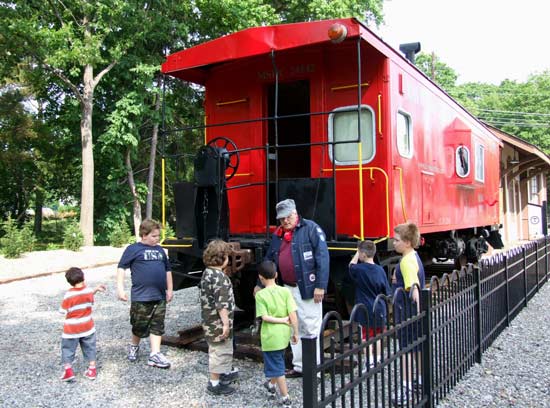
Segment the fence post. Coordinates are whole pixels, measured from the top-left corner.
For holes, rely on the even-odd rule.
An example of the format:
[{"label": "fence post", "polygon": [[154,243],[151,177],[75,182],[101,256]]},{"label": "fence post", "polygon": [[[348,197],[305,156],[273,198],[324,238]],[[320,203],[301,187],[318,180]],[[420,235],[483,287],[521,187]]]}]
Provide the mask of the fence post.
[{"label": "fence post", "polygon": [[523,307],[527,307],[527,293],[529,289],[527,287],[527,250],[524,245],[521,248],[521,252],[523,255],[523,289],[524,287],[523,294]]},{"label": "fence post", "polygon": [[510,323],[510,304],[509,283],[509,279],[508,262],[508,258],[507,254],[504,254],[504,259],[505,279],[506,299],[505,298],[506,306],[506,326],[509,327]]},{"label": "fence post", "polygon": [[303,387],[303,408],[314,408],[318,407],[318,397],[317,374],[317,337],[313,335],[301,337],[302,347],[302,359],[303,367],[302,371]]},{"label": "fence post", "polygon": [[544,276],[548,282],[548,236],[547,236],[545,237],[544,238],[544,253],[546,258],[546,262],[544,264],[545,268],[544,269]]},{"label": "fence post", "polygon": [[540,291],[539,290],[539,255],[538,251],[539,247],[538,245],[538,241],[535,241],[535,260],[536,284],[536,292]]},{"label": "fence post", "polygon": [[481,304],[482,300],[481,285],[481,271],[480,267],[474,267],[474,271],[476,283],[476,290],[475,294],[476,300],[476,306],[475,310],[476,316],[476,340],[477,346],[476,359],[476,363],[481,364],[482,360],[482,319]]},{"label": "fence post", "polygon": [[421,311],[425,313],[425,315],[422,321],[423,331],[426,337],[426,339],[423,344],[422,351],[422,373],[423,395],[426,395],[428,398],[426,407],[430,408],[434,406],[434,402],[432,389],[433,377],[433,355],[432,332],[432,317],[431,296],[431,292],[428,288],[421,291]]}]

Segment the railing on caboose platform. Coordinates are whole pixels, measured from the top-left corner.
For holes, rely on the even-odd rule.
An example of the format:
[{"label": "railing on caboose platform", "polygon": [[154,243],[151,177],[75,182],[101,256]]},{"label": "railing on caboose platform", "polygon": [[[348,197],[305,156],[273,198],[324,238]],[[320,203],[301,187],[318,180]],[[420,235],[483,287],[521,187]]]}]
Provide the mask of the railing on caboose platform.
[{"label": "railing on caboose platform", "polygon": [[[329,406],[348,407],[388,407],[397,405],[411,407],[435,407],[454,387],[475,363],[481,363],[482,355],[519,312],[549,278],[550,238],[546,237],[482,260],[477,266],[469,265],[461,270],[431,279],[429,289],[421,290],[420,309],[417,314],[396,305],[396,297],[405,294],[399,291],[394,297],[379,296],[376,302],[387,302],[388,317],[384,332],[362,341],[360,326],[353,322],[348,324],[334,311],[325,316],[321,332],[333,330],[328,344],[324,344],[322,335],[319,346],[324,352],[317,363],[317,337],[302,338],[303,356],[303,404],[304,408]],[[380,359],[372,358],[367,354],[368,348],[380,341],[382,346]],[[405,347],[401,347],[398,340],[403,334],[412,331],[416,332]],[[365,305],[357,305],[352,312],[352,317],[364,309]],[[369,322],[368,327],[380,327],[378,315],[375,322]],[[400,313],[407,317],[396,323],[394,317]]]}]

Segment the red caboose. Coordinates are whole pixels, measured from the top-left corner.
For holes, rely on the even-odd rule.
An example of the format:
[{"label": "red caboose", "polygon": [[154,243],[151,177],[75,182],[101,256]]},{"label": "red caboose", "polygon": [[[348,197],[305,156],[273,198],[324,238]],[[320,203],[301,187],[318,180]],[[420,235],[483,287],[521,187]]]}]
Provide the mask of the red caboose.
[{"label": "red caboose", "polygon": [[[302,216],[315,220],[326,232],[331,254],[331,277],[338,288],[358,239],[376,239],[382,252],[390,253],[393,226],[410,220],[418,224],[425,240],[424,251],[428,256],[439,258],[478,257],[485,248],[484,238],[498,223],[499,154],[500,142],[478,121],[402,56],[355,19],[339,19],[246,29],[170,55],[162,67],[162,73],[205,86],[205,142],[215,147],[218,168],[207,151],[195,164],[195,181],[175,184],[178,240],[168,242],[172,258],[185,274],[195,265],[190,259],[199,258],[202,246],[209,237],[224,235],[252,255],[242,263],[259,261],[275,222],[274,204],[281,199],[293,197]],[[220,172],[225,174],[226,181],[208,183]]]}]

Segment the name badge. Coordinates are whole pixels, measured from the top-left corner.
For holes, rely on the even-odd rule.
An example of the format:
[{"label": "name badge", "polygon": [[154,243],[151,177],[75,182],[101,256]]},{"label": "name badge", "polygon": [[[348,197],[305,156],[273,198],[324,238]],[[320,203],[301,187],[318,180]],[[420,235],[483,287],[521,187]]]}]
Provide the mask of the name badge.
[{"label": "name badge", "polygon": [[304,260],[307,260],[305,261],[312,259],[313,257],[312,251],[307,251],[303,253]]}]

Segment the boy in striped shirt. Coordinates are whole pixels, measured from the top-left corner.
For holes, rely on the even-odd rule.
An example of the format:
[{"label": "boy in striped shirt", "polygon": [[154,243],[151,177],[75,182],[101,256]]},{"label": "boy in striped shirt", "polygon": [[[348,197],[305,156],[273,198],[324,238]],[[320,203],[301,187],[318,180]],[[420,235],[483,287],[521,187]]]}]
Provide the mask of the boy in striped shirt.
[{"label": "boy in striped shirt", "polygon": [[66,315],[63,331],[61,344],[62,358],[62,363],[64,367],[64,374],[61,378],[62,381],[70,381],[74,379],[74,373],[72,367],[72,363],[75,357],[76,348],[80,344],[85,359],[89,361],[89,366],[84,374],[88,379],[95,380],[96,376],[96,342],[95,327],[91,314],[94,301],[94,294],[99,291],[104,292],[107,288],[101,284],[93,289],[86,286],[84,280],[84,273],[80,268],[72,267],[65,274],[66,279],[72,288],[67,291],[61,304],[60,312]]}]

